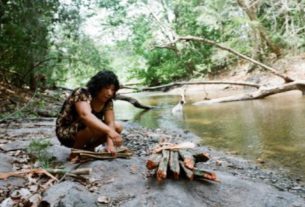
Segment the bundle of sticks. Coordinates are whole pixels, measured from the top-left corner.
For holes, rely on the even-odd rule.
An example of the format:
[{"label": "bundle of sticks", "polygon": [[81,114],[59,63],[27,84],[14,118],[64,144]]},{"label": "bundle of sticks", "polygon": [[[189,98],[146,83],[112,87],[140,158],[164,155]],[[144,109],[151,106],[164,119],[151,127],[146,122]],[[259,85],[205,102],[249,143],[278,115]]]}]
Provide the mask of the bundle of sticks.
[{"label": "bundle of sticks", "polygon": [[184,146],[184,144],[176,145],[178,144],[168,144],[168,143],[162,146],[159,146],[153,150],[153,152],[147,161],[146,164],[147,169],[154,170],[158,181],[161,181],[171,176],[175,179],[179,179],[183,175],[190,180],[196,179],[203,180],[218,181],[215,173],[202,169],[196,168],[196,162],[205,162],[209,160],[209,156],[207,153],[197,152],[186,148],[191,148],[195,147],[188,144],[188,146]]},{"label": "bundle of sticks", "polygon": [[120,148],[116,148],[116,153],[114,154],[107,152],[103,151],[99,152],[95,152],[86,150],[72,149],[72,153],[78,154],[81,158],[88,159],[98,159],[102,160],[107,159],[124,158],[129,158],[134,154],[128,148],[124,147],[118,147]]}]

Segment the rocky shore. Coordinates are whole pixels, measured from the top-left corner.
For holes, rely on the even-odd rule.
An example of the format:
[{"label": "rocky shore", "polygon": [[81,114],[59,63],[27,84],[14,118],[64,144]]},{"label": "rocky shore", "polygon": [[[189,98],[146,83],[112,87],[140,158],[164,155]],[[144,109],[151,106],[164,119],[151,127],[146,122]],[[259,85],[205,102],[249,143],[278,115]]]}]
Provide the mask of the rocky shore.
[{"label": "rocky shore", "polygon": [[304,181],[299,178],[290,178],[282,173],[264,169],[258,164],[252,163],[237,156],[220,152],[205,146],[196,145],[201,151],[209,153],[211,158],[207,163],[201,163],[203,168],[216,172],[220,182],[210,182],[167,179],[159,184],[154,177],[149,174],[145,167],[145,163],[152,147],[156,145],[162,138],[174,142],[190,141],[196,143],[199,139],[195,135],[183,130],[174,131],[166,129],[147,129],[131,123],[124,122],[125,129],[123,133],[124,145],[133,150],[134,154],[131,159],[96,160],[78,164],[72,164],[66,161],[71,150],[60,145],[55,136],[53,118],[35,118],[37,119],[8,120],[0,123],[0,172],[8,172],[41,167],[42,163],[37,162],[29,153],[28,146],[35,140],[44,139],[49,140],[51,144],[43,154],[52,158],[52,165],[69,170],[80,168],[91,168],[92,172],[83,179],[69,177],[65,177],[47,186],[43,176],[33,178],[26,176],[18,177],[11,177],[6,180],[0,180],[0,207],[15,206],[31,206],[26,201],[37,199],[41,202],[39,206],[63,206],[67,207],[78,206],[196,206],[276,206],[305,206],[305,192]]}]

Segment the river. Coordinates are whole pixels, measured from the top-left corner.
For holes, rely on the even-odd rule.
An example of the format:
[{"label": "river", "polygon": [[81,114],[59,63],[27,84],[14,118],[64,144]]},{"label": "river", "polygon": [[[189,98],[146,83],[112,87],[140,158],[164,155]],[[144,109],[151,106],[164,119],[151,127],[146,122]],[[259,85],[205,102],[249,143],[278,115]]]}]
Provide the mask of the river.
[{"label": "river", "polygon": [[147,111],[137,109],[128,103],[119,101],[115,102],[116,118],[123,120],[130,120],[136,122],[145,127],[156,128],[183,129],[191,132],[201,137],[201,144],[212,147],[216,149],[237,154],[247,159],[256,161],[260,160],[265,162],[264,166],[286,172],[291,175],[304,179],[305,165],[305,99],[300,92],[291,92],[273,96],[260,100],[227,103],[199,106],[192,105],[193,101],[200,100],[200,94],[194,94],[186,97],[187,104],[184,106],[183,113],[173,115],[171,112],[172,107],[179,101],[180,96],[156,93],[149,93],[135,94],[131,95],[145,104],[158,106],[158,109]]}]

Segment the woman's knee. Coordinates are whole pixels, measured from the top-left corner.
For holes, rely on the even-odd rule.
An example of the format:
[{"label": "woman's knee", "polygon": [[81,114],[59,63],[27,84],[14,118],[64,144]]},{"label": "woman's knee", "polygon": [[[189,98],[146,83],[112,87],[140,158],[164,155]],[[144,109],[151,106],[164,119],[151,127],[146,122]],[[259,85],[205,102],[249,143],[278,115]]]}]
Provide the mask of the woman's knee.
[{"label": "woman's knee", "polygon": [[115,128],[116,132],[121,133],[123,130],[123,125],[119,122],[115,121]]}]

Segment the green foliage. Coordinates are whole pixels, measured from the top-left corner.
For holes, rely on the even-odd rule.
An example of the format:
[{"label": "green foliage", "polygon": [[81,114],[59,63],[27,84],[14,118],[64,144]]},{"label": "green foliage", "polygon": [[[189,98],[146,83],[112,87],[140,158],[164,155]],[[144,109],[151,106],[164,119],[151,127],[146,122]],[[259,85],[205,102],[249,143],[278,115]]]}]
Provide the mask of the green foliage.
[{"label": "green foliage", "polygon": [[283,2],[279,2],[275,0],[270,1],[262,1],[262,2],[258,10],[258,16],[262,24],[270,30],[269,34],[274,42],[278,43],[282,48],[286,48],[293,52],[298,53],[305,50],[305,36],[304,29],[305,14],[304,9],[305,5],[305,1],[298,1],[296,0],[288,1],[284,4]]},{"label": "green foliage", "polygon": [[28,153],[29,153],[32,155],[39,161],[43,168],[49,168],[52,162],[52,157],[47,153],[46,152],[49,147],[52,146],[50,140],[46,139],[34,139],[36,140],[32,140],[27,149]]},{"label": "green foliage", "polygon": [[[128,40],[132,46],[128,46],[133,52],[132,56],[144,56],[146,67],[134,67],[130,68],[131,76],[142,80],[144,84],[155,85],[178,80],[194,78],[226,68],[238,60],[235,56],[225,51],[200,43],[192,43],[188,42],[180,43],[161,49],[155,46],[160,46],[165,45],[170,42],[170,35],[172,28],[177,35],[192,35],[209,39],[231,48],[245,55],[252,56],[258,42],[253,36],[253,28],[258,28],[263,26],[272,43],[279,47],[286,48],[300,48],[304,47],[304,33],[296,31],[302,31],[302,27],[301,22],[304,22],[304,13],[301,8],[304,8],[304,2],[298,1],[290,1],[286,6],[276,0],[268,1],[261,1],[255,11],[257,19],[251,21],[246,13],[238,4],[236,0],[230,0],[226,1],[218,0],[206,0],[202,1],[192,0],[165,0],[152,3],[148,1],[142,1],[144,11],[148,6],[150,9],[136,17],[130,17],[130,19],[124,19],[124,23],[115,26],[119,26],[125,25],[131,26],[132,34]],[[127,11],[139,3],[136,1],[129,1],[124,3],[118,2],[108,3],[102,7],[115,11],[122,9]],[[267,45],[262,44],[260,50],[264,51],[263,55],[267,55],[268,51]],[[248,0],[244,2],[249,5],[254,5],[255,3]],[[288,4],[288,9],[286,14],[280,13],[282,12]],[[285,21],[289,19],[288,25],[284,29]],[[291,28],[292,30],[287,30],[283,33],[281,30]],[[293,29],[293,25],[299,26]],[[149,11],[155,14],[151,15]]]},{"label": "green foliage", "polygon": [[72,84],[78,83],[80,77],[86,74],[90,75],[101,67],[108,65],[107,61],[91,40],[87,37],[79,30],[82,20],[79,9],[88,6],[86,1],[73,1],[67,4],[58,0],[38,1],[39,0],[31,1],[28,0],[24,1],[9,0],[0,3],[0,66],[1,77],[5,81],[9,82],[17,86],[29,86],[33,89],[40,85],[37,75],[43,75],[46,80],[44,84],[51,86],[64,83],[68,78],[75,77]]},{"label": "green foliage", "polygon": [[[305,18],[305,2],[295,0],[289,1],[263,0],[253,9],[255,18],[251,19],[235,0],[177,0],[145,1],[129,0],[125,1],[113,0],[101,0],[95,1],[79,0],[68,3],[59,0],[35,1],[26,0],[22,1],[12,0],[0,2],[0,70],[3,80],[19,86],[31,86],[36,74],[43,74],[47,79],[46,84],[51,85],[63,85],[67,87],[73,87],[77,85],[84,85],[88,79],[99,70],[103,68],[112,69],[126,80],[139,80],[148,85],[154,85],[195,78],[199,78],[213,72],[223,69],[237,61],[236,57],[229,53],[205,44],[196,42],[179,42],[169,45],[177,36],[191,35],[206,38],[231,48],[243,54],[254,57],[254,53],[257,49],[261,55],[268,56],[271,50],[265,42],[260,44],[254,34],[255,28],[263,28],[268,39],[283,51],[287,53],[297,53],[305,50],[304,22]],[[111,41],[97,44],[80,29],[84,17],[93,17],[100,14],[104,17],[100,20],[103,35]],[[258,1],[244,0],[246,4],[254,6]],[[83,13],[87,7],[87,14]]]},{"label": "green foliage", "polygon": [[149,66],[147,69],[143,70],[137,70],[135,71],[138,78],[143,79],[144,83],[144,84],[151,85],[156,85],[164,83],[167,83],[171,81],[182,77],[184,72],[181,68],[174,52],[162,49],[158,50],[155,50],[149,53],[147,53],[145,57],[148,61],[147,63]]},{"label": "green foliage", "polygon": [[59,5],[58,1],[4,1],[1,5],[1,15],[0,22],[1,26],[0,35],[1,42],[0,43],[0,58],[1,56],[0,68],[5,78],[9,79],[17,85],[21,85],[26,82],[29,82],[33,71],[32,71],[36,64],[44,59],[48,52],[48,27],[52,22],[53,16],[56,11],[56,9]]},{"label": "green foliage", "polygon": [[[98,50],[92,41],[92,40],[85,36],[80,36],[80,40],[76,43],[68,39],[63,39],[63,41],[58,43],[58,47],[62,48],[62,52],[59,54],[58,58],[53,60],[53,65],[51,65],[48,71],[51,71],[52,80],[57,81],[57,83],[64,86],[69,87],[81,86],[85,84],[89,78],[99,70],[105,68],[109,68],[109,61],[108,54],[104,51]],[[53,53],[56,53],[56,49],[54,49]]]},{"label": "green foliage", "polygon": [[108,9],[109,14],[107,20],[106,20],[109,25],[114,27],[124,23],[127,13],[126,8],[123,2],[119,0],[100,0],[99,2],[98,0],[98,5],[103,8]]}]

